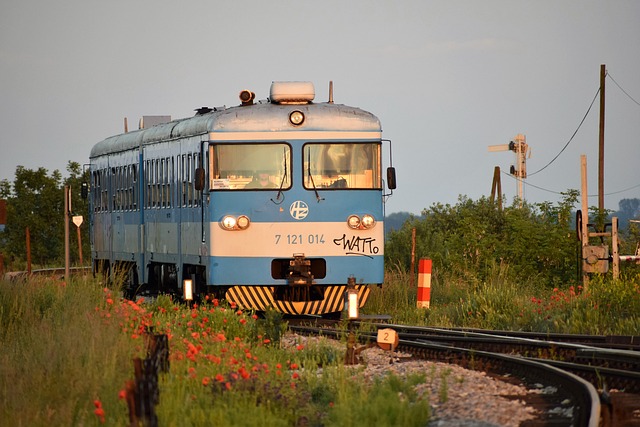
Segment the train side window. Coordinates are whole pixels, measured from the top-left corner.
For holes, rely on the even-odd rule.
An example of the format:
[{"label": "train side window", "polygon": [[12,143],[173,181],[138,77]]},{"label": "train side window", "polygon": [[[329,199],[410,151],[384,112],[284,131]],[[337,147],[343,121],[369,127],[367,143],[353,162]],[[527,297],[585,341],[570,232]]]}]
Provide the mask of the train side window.
[{"label": "train side window", "polygon": [[188,153],[187,157],[186,174],[187,174],[186,178],[187,190],[187,206],[190,207],[192,206],[192,181],[191,177],[192,159],[192,155]]},{"label": "train side window", "polygon": [[152,207],[153,189],[153,179],[152,181],[153,173],[153,165],[151,160],[150,159],[147,163],[147,185],[148,189],[147,202],[147,207],[150,208]]},{"label": "train side window", "polygon": [[133,210],[134,209],[133,202],[133,182],[134,178],[133,171],[133,165],[129,165],[128,168],[128,176],[129,196],[129,210]]},{"label": "train side window", "polygon": [[117,169],[119,169],[119,194],[120,192],[119,201],[119,210],[123,212],[126,208],[126,186],[125,182],[126,176],[126,166],[121,166]]},{"label": "train side window", "polygon": [[115,173],[115,167],[113,167],[108,170],[109,175],[110,189],[111,190],[110,197],[111,199],[109,205],[108,203],[108,208],[110,212],[116,211],[115,210],[115,196],[116,192]]},{"label": "train side window", "polygon": [[187,174],[188,174],[186,166],[187,164],[187,158],[186,154],[183,154],[181,160],[181,186],[182,184],[181,193],[181,198],[182,206],[185,207],[187,206],[187,196],[188,192],[187,185]]},{"label": "train side window", "polygon": [[103,210],[103,188],[104,184],[103,175],[103,171],[99,169],[98,173],[101,184],[100,188],[99,199],[98,208],[99,206],[99,211],[102,212]]},{"label": "train side window", "polygon": [[156,200],[155,198],[156,207],[158,208],[162,207],[162,163],[160,159],[156,159],[156,174],[155,178],[156,190]]},{"label": "train side window", "polygon": [[114,199],[113,210],[116,211],[120,210],[120,193],[121,189],[120,182],[120,168],[119,166],[117,167],[112,169],[114,184]]},{"label": "train side window", "polygon": [[166,187],[166,182],[165,184],[166,176],[166,165],[164,157],[163,159],[160,159],[159,164],[160,169],[159,174],[160,180],[158,187],[160,191],[160,198],[159,207],[163,208],[166,207],[165,191]]},{"label": "train side window", "polygon": [[113,179],[114,185],[114,189],[113,200],[114,202],[112,207],[113,211],[118,211],[120,207],[120,170],[119,166],[112,169]]},{"label": "train side window", "polygon": [[98,175],[97,171],[92,171],[91,176],[91,198],[93,207],[93,211],[96,212],[98,211],[98,197],[97,197],[99,190],[99,184]]},{"label": "train side window", "polygon": [[172,156],[171,158],[167,158],[167,164],[169,169],[167,179],[167,206],[172,208],[173,204],[173,198],[172,185],[174,178],[174,160]]},{"label": "train side window", "polygon": [[120,211],[123,209],[123,175],[122,173],[123,169],[120,165],[117,169],[117,177],[116,175],[117,183],[117,201],[116,199],[117,210]]},{"label": "train side window", "polygon": [[146,181],[146,185],[145,206],[150,209],[151,204],[151,162],[152,161],[148,160],[146,162],[146,166],[144,176]]},{"label": "train side window", "polygon": [[137,168],[135,164],[133,164],[132,167],[132,195],[133,207],[132,205],[133,210],[137,210],[138,208],[138,196],[139,192],[137,186],[138,181]]},{"label": "train side window", "polygon": [[153,207],[157,208],[159,203],[158,191],[159,179],[158,177],[159,163],[157,159],[154,159],[153,162],[153,190],[154,188],[153,197],[153,201],[152,199]]}]

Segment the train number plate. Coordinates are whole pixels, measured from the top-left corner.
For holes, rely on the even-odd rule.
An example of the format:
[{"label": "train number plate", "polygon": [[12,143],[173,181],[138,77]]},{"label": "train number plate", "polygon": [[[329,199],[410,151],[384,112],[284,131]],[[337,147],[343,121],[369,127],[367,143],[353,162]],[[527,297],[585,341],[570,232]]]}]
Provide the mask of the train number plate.
[{"label": "train number plate", "polygon": [[275,245],[285,244],[289,245],[318,244],[325,244],[325,239],[324,234],[278,234],[274,235]]}]

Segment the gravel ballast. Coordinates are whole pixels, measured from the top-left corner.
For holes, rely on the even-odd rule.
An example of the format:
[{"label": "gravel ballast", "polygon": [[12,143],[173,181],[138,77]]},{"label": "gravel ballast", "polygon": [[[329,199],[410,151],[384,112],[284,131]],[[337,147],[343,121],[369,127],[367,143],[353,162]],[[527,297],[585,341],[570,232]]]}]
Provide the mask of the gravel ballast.
[{"label": "gravel ballast", "polygon": [[[416,391],[429,400],[432,411],[431,421],[428,427],[493,427],[497,426],[516,427],[526,420],[535,418],[535,410],[524,402],[524,396],[530,392],[526,387],[504,382],[488,376],[483,372],[468,370],[456,365],[417,359],[408,354],[383,350],[377,347],[362,349],[359,354],[361,363],[353,368],[358,370],[358,377],[366,380],[387,375],[392,373],[400,377],[405,377],[415,374],[423,374],[426,378],[425,382],[416,386]],[[346,344],[325,338],[310,337],[294,334],[288,334],[281,340],[284,347],[300,345],[318,345],[322,339],[322,345],[331,345],[346,351]]]}]

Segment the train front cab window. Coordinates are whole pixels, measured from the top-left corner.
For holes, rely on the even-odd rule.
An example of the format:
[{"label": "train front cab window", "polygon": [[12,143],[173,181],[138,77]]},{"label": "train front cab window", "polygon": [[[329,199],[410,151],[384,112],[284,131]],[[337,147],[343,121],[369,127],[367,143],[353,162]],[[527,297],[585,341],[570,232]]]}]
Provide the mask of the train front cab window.
[{"label": "train front cab window", "polygon": [[281,189],[285,190],[291,187],[291,147],[284,143],[238,143],[234,144],[219,144],[211,145],[209,154],[210,168],[210,183],[209,187],[213,190],[244,190]]},{"label": "train front cab window", "polygon": [[381,147],[379,143],[333,143],[308,143],[303,146],[303,161],[304,183],[305,188],[312,190],[319,188],[326,189],[382,189],[381,172]]}]

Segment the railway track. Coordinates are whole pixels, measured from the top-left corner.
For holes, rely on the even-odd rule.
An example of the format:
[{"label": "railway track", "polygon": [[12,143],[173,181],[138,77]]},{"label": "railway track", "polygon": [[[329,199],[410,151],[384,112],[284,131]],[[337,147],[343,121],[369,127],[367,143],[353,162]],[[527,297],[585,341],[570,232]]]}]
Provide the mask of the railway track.
[{"label": "railway track", "polygon": [[[4,274],[3,279],[9,281],[14,281],[26,279],[30,276],[46,276],[50,277],[55,276],[64,277],[65,273],[65,267],[56,267],[52,268],[37,269],[33,270],[29,273],[28,271],[22,271],[8,272]],[[70,275],[91,274],[92,272],[92,267],[70,267]]]},{"label": "railway track", "polygon": [[[527,400],[541,415],[537,420],[525,423],[527,427],[547,425],[588,426],[640,426],[640,352],[638,348],[639,337],[612,337],[581,335],[507,333],[503,331],[488,331],[432,328],[354,321],[350,324],[351,332],[363,343],[376,342],[378,328],[392,328],[398,333],[398,350],[426,360],[457,364],[468,369],[480,370],[501,380],[511,382],[517,381],[534,391],[542,389],[553,392],[547,394],[531,393]],[[335,338],[344,337],[347,331],[334,328],[335,324],[324,322],[319,325],[295,321],[289,326],[292,331],[302,334],[320,334]]]}]

